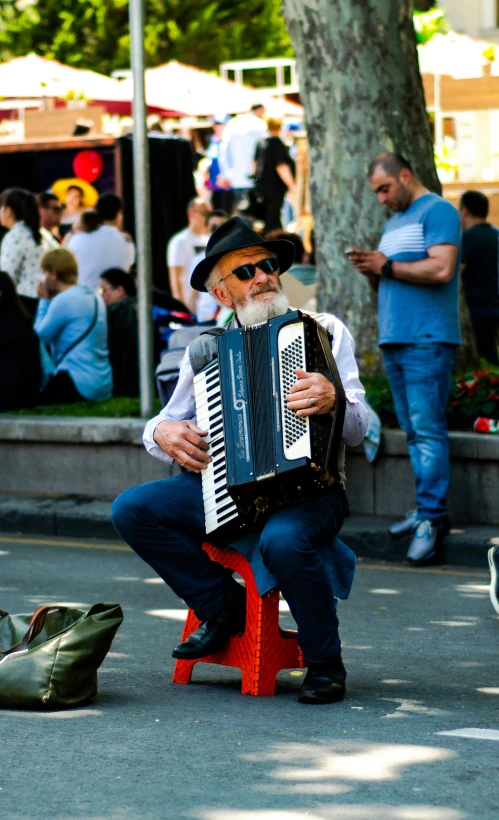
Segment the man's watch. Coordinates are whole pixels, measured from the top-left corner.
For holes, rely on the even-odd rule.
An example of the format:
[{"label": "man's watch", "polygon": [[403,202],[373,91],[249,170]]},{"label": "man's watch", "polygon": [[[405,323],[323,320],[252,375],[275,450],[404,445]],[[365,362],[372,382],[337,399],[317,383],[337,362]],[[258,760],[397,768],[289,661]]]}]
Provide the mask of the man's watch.
[{"label": "man's watch", "polygon": [[381,269],[381,275],[385,277],[386,278],[393,278],[394,273],[393,272],[393,260],[388,259],[383,265]]}]

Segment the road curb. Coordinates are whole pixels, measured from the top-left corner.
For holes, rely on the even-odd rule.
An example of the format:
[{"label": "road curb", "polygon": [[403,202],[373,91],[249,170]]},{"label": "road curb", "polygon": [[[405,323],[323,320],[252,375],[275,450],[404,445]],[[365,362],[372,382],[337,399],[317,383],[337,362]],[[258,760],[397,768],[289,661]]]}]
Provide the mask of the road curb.
[{"label": "road curb", "polygon": [[[117,539],[117,534],[110,520],[111,501],[70,498],[41,498],[10,496],[0,496],[0,532],[80,538]],[[345,520],[341,533],[342,540],[352,548],[359,557],[398,562],[404,561],[409,544],[409,537],[397,541],[389,537],[388,528],[394,520],[376,517],[354,516]],[[454,565],[486,568],[487,564],[487,552],[492,544],[499,545],[499,527],[474,526],[464,524],[455,526],[445,540],[445,562]]]}]

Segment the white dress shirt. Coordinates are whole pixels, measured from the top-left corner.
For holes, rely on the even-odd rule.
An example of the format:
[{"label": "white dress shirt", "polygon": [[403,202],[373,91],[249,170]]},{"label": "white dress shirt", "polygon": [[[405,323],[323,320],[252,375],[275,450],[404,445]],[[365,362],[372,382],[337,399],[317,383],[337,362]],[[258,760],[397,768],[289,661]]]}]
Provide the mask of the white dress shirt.
[{"label": "white dress shirt", "polygon": [[[351,334],[340,320],[330,314],[318,314],[313,317],[333,335],[332,351],[346,395],[346,410],[343,431],[343,442],[351,447],[361,443],[367,430],[368,422],[368,412],[364,400],[365,392],[359,379],[358,369],[354,354],[354,343]],[[194,375],[187,350],[182,361],[177,387],[165,408],[155,417],[146,424],[143,436],[144,445],[150,454],[170,465],[174,460],[164,452],[154,440],[154,431],[160,422],[168,420],[191,420],[196,421],[193,379]]]}]

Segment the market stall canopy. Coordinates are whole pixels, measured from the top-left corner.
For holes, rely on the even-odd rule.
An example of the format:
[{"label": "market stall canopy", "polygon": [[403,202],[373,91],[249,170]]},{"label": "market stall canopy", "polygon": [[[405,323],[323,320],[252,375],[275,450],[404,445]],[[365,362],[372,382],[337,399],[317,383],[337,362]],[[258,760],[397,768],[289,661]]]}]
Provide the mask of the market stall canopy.
[{"label": "market stall canopy", "polygon": [[489,42],[475,39],[466,35],[451,32],[447,34],[437,34],[425,44],[418,46],[419,63],[421,74],[437,74],[450,76],[456,79],[478,78],[483,76],[485,70],[489,70],[491,75],[499,75],[499,65],[497,60],[491,60],[484,56],[484,51],[494,55],[494,46]]},{"label": "market stall canopy", "polygon": [[[264,92],[223,79],[218,76],[175,61],[171,61],[158,67],[146,70],[145,75],[146,97],[148,106],[158,109],[165,113],[174,110],[181,112],[184,116],[195,117],[209,116],[219,112],[234,114],[242,113],[249,110],[254,103],[263,102],[274,114],[303,117],[303,106],[283,100],[271,97],[268,91]],[[123,81],[132,92],[132,79]]]},{"label": "market stall canopy", "polygon": [[130,102],[131,97],[123,82],[90,70],[76,68],[64,65],[54,60],[46,59],[32,53],[24,57],[15,58],[5,63],[0,63],[0,97],[5,98],[29,99],[46,97],[61,99],[71,97],[97,101]]}]

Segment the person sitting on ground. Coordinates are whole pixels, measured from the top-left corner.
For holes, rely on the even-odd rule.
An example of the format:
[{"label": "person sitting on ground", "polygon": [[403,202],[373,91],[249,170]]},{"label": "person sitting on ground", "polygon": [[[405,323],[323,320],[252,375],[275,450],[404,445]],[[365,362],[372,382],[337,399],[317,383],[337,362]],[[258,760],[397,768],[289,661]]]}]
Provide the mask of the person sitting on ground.
[{"label": "person sitting on ground", "polygon": [[135,397],[139,395],[139,376],[138,363],[139,359],[138,342],[138,327],[136,289],[135,281],[131,275],[120,269],[114,268],[104,272],[101,276],[100,292],[107,307],[108,339],[109,356],[113,374],[113,395]]},{"label": "person sitting on ground", "polygon": [[40,231],[40,215],[34,195],[29,191],[19,188],[4,190],[0,197],[0,224],[9,230],[3,239],[0,250],[0,269],[8,273],[16,286],[17,293],[29,315],[34,317],[37,305],[37,287],[43,276],[40,266],[40,260],[44,252]]},{"label": "person sitting on ground", "polygon": [[187,207],[188,227],[172,236],[169,242],[167,252],[167,262],[169,271],[170,289],[173,296],[186,305],[191,312],[195,312],[198,294],[191,288],[189,277],[194,257],[205,248],[209,237],[206,232],[206,218],[210,210],[208,205],[199,197],[190,201]]},{"label": "person sitting on ground", "polygon": [[484,358],[493,365],[499,366],[499,293],[498,272],[499,250],[499,230],[488,222],[489,201],[486,195],[479,191],[469,190],[462,195],[459,208],[463,230],[462,243],[461,272],[465,295],[469,311],[479,356]]},{"label": "person sitting on ground", "polygon": [[50,250],[59,247],[61,243],[61,238],[59,229],[64,207],[56,195],[52,191],[48,190],[41,193],[37,196],[37,200],[40,214],[40,231],[44,250]]},{"label": "person sitting on ground", "polygon": [[65,404],[90,400],[96,401],[109,399],[112,393],[112,372],[108,358],[106,309],[102,298],[94,293],[87,287],[78,284],[78,269],[76,259],[70,251],[63,247],[46,252],[40,263],[46,279],[38,286],[39,303],[34,328],[44,344],[49,345],[54,368],[54,372],[40,394],[38,404]]},{"label": "person sitting on ground", "polygon": [[[115,194],[107,193],[100,196],[96,208],[96,217],[91,217],[87,212],[79,217],[83,229],[73,234],[67,244],[67,248],[73,252],[78,262],[79,278],[80,284],[88,286],[92,291],[97,291],[100,286],[100,277],[103,272],[111,268],[120,268],[126,272],[130,270],[135,258],[135,246],[129,237],[121,231],[122,221],[122,200]],[[100,224],[95,228],[96,218]],[[88,224],[92,229],[85,228]]]},{"label": "person sitting on ground", "polygon": [[[191,343],[182,361],[178,384],[169,404],[145,426],[144,441],[148,453],[170,464],[175,460],[185,471],[175,476],[126,490],[113,504],[112,520],[119,535],[152,567],[197,616],[200,627],[174,649],[173,657],[184,660],[199,660],[221,650],[233,635],[245,630],[245,591],[220,564],[211,561],[202,547],[206,534],[201,474],[211,461],[206,440],[208,432],[197,425],[193,381],[196,374],[217,357],[217,337],[205,333]],[[288,603],[297,622],[299,643],[309,667],[298,698],[303,703],[331,703],[344,698],[346,673],[342,661],[333,585],[320,552],[323,543],[330,554],[333,538],[340,529],[348,506],[342,482],[335,482],[328,493],[275,510],[254,530],[255,548]],[[211,236],[205,257],[192,274],[191,285],[199,291],[210,289],[217,300],[236,312],[232,327],[253,325],[287,313],[288,302],[280,286],[280,274],[291,266],[294,255],[293,245],[286,241],[266,242],[241,219],[234,216]],[[331,333],[333,354],[346,395],[346,410],[342,430],[343,442],[351,447],[361,443],[367,428],[367,410],[355,360],[352,336],[339,319],[324,313],[317,319]],[[330,412],[336,405],[336,391],[323,374],[296,369],[296,380],[285,399],[289,411],[301,418]],[[334,552],[335,561],[350,554],[346,547],[336,540]],[[240,541],[231,544],[238,550]]]},{"label": "person sitting on ground", "polygon": [[0,412],[35,406],[41,383],[41,367],[39,339],[31,326],[30,318],[18,296],[13,282],[8,273],[0,271]]}]

